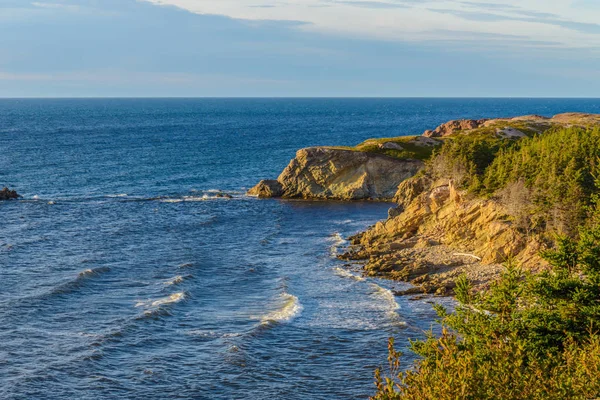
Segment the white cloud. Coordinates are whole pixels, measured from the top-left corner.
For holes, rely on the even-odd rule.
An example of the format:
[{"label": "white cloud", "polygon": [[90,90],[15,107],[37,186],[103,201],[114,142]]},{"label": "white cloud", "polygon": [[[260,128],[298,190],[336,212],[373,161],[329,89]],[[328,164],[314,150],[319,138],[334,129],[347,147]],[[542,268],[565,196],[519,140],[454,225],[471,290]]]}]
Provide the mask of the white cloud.
[{"label": "white cloud", "polygon": [[[501,35],[511,35],[520,37],[524,46],[537,42],[537,46],[557,45],[575,48],[600,47],[600,9],[572,0],[415,0],[144,0],[159,5],[173,5],[195,13],[222,15],[237,19],[258,20],[303,21],[308,24],[297,27],[298,29],[352,36],[391,40],[414,41],[448,39],[448,32],[473,32],[473,39],[479,39],[478,32],[491,38],[495,34],[500,41]],[[467,36],[461,40],[469,40]]]}]

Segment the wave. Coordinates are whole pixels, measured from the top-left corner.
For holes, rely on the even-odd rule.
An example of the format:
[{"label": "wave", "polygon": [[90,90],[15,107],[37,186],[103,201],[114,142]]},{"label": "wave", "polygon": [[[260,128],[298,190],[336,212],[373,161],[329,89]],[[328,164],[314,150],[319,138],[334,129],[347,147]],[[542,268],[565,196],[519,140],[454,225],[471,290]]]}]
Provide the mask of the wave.
[{"label": "wave", "polygon": [[184,276],[178,275],[164,282],[164,285],[173,286],[173,285],[177,285],[183,283],[183,281],[191,277],[190,275]]},{"label": "wave", "polygon": [[348,242],[349,241],[345,240],[339,232],[336,232],[327,239],[329,241],[334,243],[330,246],[330,255],[334,258],[339,254],[339,250],[347,244]]},{"label": "wave", "polygon": [[50,294],[54,295],[61,294],[65,294],[73,292],[81,288],[85,281],[92,278],[100,275],[109,271],[110,271],[110,267],[99,267],[97,268],[89,269],[79,272],[76,278],[70,281],[63,283],[51,290]]},{"label": "wave", "polygon": [[162,306],[180,302],[180,301],[184,300],[186,296],[184,292],[178,292],[162,298],[154,300],[143,301],[136,303],[135,307],[142,307],[157,308]]},{"label": "wave", "polygon": [[209,339],[230,338],[241,337],[244,333],[236,332],[232,332],[226,333],[209,330],[189,330],[184,332],[186,335]]},{"label": "wave", "polygon": [[279,308],[264,315],[259,317],[261,325],[269,325],[275,323],[279,323],[288,322],[300,315],[303,309],[302,305],[297,297],[287,293],[283,293],[280,297],[280,304]]},{"label": "wave", "polygon": [[357,281],[365,281],[366,279],[365,277],[355,274],[343,268],[339,267],[335,267],[334,270],[335,274],[342,277],[356,280]]},{"label": "wave", "polygon": [[78,274],[78,278],[80,279],[93,276],[96,276],[106,272],[110,271],[110,267],[101,267],[97,268],[87,269]]},{"label": "wave", "polygon": [[373,283],[370,284],[374,290],[373,295],[383,300],[387,305],[387,314],[390,319],[397,321],[399,318],[397,311],[400,307],[393,292],[390,290]]}]

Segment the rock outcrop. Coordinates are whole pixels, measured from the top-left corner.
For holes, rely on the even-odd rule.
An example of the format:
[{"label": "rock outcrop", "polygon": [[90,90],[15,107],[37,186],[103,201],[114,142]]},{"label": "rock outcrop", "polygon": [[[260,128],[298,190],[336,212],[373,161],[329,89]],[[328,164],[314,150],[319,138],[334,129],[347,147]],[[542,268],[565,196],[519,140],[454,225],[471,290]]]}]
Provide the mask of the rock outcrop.
[{"label": "rock outcrop", "polygon": [[341,258],[367,261],[365,268],[366,274],[410,282],[417,286],[419,291],[427,293],[448,294],[452,292],[455,279],[464,272],[477,285],[484,285],[501,271],[503,263],[509,259],[516,259],[524,266],[543,265],[537,254],[541,245],[534,241],[528,241],[525,236],[513,227],[503,206],[493,200],[473,198],[455,188],[451,182],[425,182],[424,178],[417,177],[403,183],[396,198],[400,202],[398,211],[390,214],[389,218],[353,238],[353,248]]},{"label": "rock outcrop", "polygon": [[514,219],[500,202],[491,198],[478,198],[456,188],[452,181],[434,178],[424,167],[425,162],[449,137],[461,135],[491,136],[504,139],[515,140],[543,133],[554,127],[589,126],[600,124],[600,115],[573,113],[555,115],[551,118],[535,115],[510,118],[451,121],[419,136],[378,139],[370,139],[353,148],[314,147],[300,150],[277,180],[262,181],[247,193],[260,197],[275,197],[313,199],[359,200],[363,199],[384,200],[393,199],[398,205],[390,209],[387,220],[378,223],[370,229],[351,238],[352,245],[342,259],[364,260],[366,274],[410,282],[416,286],[402,294],[431,293],[442,295],[452,294],[456,278],[464,272],[477,287],[483,287],[500,274],[503,262],[512,259],[528,269],[544,268],[545,264],[538,254],[543,245],[536,238],[528,237],[513,225]]},{"label": "rock outcrop", "polygon": [[10,190],[9,188],[5,187],[0,191],[0,200],[6,200],[17,199],[21,196],[14,190]]},{"label": "rock outcrop", "polygon": [[281,197],[283,194],[283,189],[282,184],[275,180],[262,180],[254,187],[247,192],[248,195],[255,196],[261,198]]},{"label": "rock outcrop", "polygon": [[433,130],[428,130],[424,132],[423,136],[428,137],[444,137],[452,135],[460,131],[470,130],[478,128],[490,119],[471,120],[473,119],[466,119],[464,120],[456,120],[450,121],[439,126]]},{"label": "rock outcrop", "polygon": [[408,159],[399,159],[380,154],[338,148],[318,147],[313,147],[300,150],[281,174],[276,181],[262,181],[247,193],[259,197],[275,197],[309,199],[360,200],[391,200],[397,192],[398,185],[404,180],[413,176],[423,167],[424,163],[420,160]]}]

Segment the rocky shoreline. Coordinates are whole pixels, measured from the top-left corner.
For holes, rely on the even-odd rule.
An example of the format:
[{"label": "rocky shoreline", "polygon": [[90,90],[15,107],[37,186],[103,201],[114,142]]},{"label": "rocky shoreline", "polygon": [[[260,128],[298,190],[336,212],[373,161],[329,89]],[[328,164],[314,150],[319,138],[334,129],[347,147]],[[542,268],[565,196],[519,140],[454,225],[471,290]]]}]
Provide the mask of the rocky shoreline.
[{"label": "rocky shoreline", "polygon": [[514,260],[526,268],[543,268],[545,264],[538,254],[545,244],[526,235],[513,224],[509,208],[500,199],[477,197],[458,187],[449,179],[436,177],[426,165],[433,152],[447,141],[459,136],[490,137],[503,140],[516,140],[541,134],[554,128],[577,126],[587,127],[600,125],[600,115],[568,113],[548,118],[534,115],[511,118],[450,121],[419,136],[385,139],[371,139],[354,148],[317,147],[300,150],[277,180],[264,180],[247,193],[262,198],[273,197],[311,199],[354,200],[392,200],[398,205],[389,211],[388,219],[351,238],[351,245],[347,252],[339,257],[344,260],[359,260],[363,262],[365,275],[410,282],[414,287],[397,295],[433,294],[445,296],[452,295],[456,278],[465,273],[478,289],[484,288],[498,276],[507,260]]}]

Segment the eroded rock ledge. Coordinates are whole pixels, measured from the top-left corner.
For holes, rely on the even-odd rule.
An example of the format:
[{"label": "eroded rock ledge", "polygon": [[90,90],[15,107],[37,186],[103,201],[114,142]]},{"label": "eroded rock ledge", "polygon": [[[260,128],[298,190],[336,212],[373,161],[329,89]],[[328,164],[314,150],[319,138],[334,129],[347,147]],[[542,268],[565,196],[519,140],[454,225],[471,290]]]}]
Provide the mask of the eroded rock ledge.
[{"label": "eroded rock ledge", "polygon": [[523,266],[537,266],[543,264],[538,255],[541,244],[527,239],[523,234],[516,230],[508,220],[506,211],[502,205],[493,200],[476,198],[456,189],[451,181],[432,181],[423,175],[406,181],[400,186],[396,199],[399,205],[386,221],[379,222],[368,230],[351,238],[352,246],[348,252],[339,258],[349,260],[362,260],[366,262],[364,269],[367,275],[383,277],[412,283],[415,288],[401,294],[432,293],[443,295],[452,294],[456,278],[464,272],[477,287],[483,287],[501,272],[503,262],[511,258],[518,260]]}]

